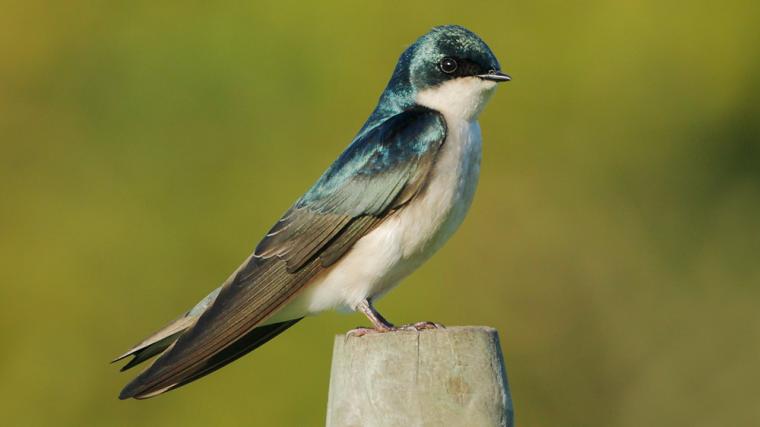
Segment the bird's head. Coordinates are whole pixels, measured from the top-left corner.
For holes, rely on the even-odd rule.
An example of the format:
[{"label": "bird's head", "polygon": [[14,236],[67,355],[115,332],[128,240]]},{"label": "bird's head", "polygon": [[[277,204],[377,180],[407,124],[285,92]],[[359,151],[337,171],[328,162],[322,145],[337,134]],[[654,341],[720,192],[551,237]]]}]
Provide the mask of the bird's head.
[{"label": "bird's head", "polygon": [[402,54],[387,90],[400,99],[405,98],[409,101],[435,109],[445,114],[453,114],[468,119],[475,119],[498,83],[509,81],[510,77],[501,71],[500,64],[491,50],[482,39],[472,32],[460,26],[449,25],[436,27],[421,37]]},{"label": "bird's head", "polygon": [[502,82],[511,80],[509,76],[501,72],[500,65],[494,54],[484,41],[470,31],[460,26],[441,26],[433,29],[418,39],[412,48],[410,65],[410,80],[414,87],[419,91],[434,87],[456,79],[469,78],[481,80],[487,82]]}]

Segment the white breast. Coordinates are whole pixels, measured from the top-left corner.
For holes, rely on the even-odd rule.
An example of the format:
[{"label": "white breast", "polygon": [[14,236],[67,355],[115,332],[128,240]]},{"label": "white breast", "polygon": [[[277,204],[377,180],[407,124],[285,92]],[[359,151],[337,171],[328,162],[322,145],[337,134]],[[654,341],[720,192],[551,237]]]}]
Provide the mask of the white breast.
[{"label": "white breast", "polygon": [[317,313],[329,309],[352,309],[365,298],[377,298],[389,290],[433,255],[451,236],[462,222],[472,201],[478,180],[482,146],[480,128],[476,118],[496,84],[472,77],[451,81],[432,90],[419,93],[416,102],[443,113],[447,126],[447,138],[438,155],[426,188],[406,206],[358,241],[354,246],[339,262],[309,285],[285,308],[266,322],[271,323]]}]

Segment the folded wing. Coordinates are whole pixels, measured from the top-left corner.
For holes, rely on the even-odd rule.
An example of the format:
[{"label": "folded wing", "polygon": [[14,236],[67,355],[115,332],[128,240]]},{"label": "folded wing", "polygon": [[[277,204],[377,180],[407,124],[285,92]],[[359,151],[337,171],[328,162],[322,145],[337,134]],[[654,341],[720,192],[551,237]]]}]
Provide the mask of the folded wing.
[{"label": "folded wing", "polygon": [[360,134],[311,189],[286,212],[259,244],[254,253],[227,282],[212,305],[148,368],[125,387],[119,398],[145,398],[178,387],[213,371],[257,347],[300,320],[262,326],[263,321],[286,303],[318,273],[339,260],[355,242],[407,203],[423,188],[446,134],[445,122],[440,114],[420,106],[392,117]]}]

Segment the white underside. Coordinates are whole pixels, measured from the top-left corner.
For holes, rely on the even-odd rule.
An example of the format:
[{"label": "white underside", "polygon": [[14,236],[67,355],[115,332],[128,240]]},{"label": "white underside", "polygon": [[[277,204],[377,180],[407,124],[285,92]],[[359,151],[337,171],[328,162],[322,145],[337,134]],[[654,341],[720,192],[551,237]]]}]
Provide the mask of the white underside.
[{"label": "white underside", "polygon": [[495,83],[475,78],[460,78],[418,94],[416,102],[443,113],[447,126],[447,136],[436,161],[428,186],[406,206],[358,241],[350,251],[329,270],[320,275],[283,308],[265,322],[274,323],[314,314],[331,309],[352,310],[365,298],[377,299],[391,289],[433,255],[451,236],[461,224],[472,201],[478,181],[482,146],[480,128],[476,118],[493,91]]}]

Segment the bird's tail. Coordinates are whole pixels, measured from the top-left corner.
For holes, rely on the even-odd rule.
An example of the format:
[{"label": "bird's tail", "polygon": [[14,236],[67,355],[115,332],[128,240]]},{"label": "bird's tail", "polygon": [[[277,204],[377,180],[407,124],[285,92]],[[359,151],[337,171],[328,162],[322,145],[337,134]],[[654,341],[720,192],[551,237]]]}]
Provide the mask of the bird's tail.
[{"label": "bird's tail", "polygon": [[[292,320],[260,326],[252,330],[229,346],[208,359],[205,363],[194,370],[186,374],[182,380],[168,387],[157,387],[153,384],[154,380],[149,369],[145,371],[124,387],[119,396],[120,400],[129,398],[144,399],[153,397],[191,382],[213,372],[264,344],[302,319],[298,318]],[[162,351],[173,344],[179,336],[178,334],[169,344],[162,348]],[[156,342],[153,346],[158,346],[160,342]]]},{"label": "bird's tail", "polygon": [[178,339],[181,334],[193,325],[204,311],[214,302],[222,287],[219,287],[211,292],[187,312],[140,342],[121,355],[112,360],[111,363],[121,360],[133,354],[134,358],[121,368],[121,372],[127,370],[164,351],[168,348]]},{"label": "bird's tail", "polygon": [[170,323],[135,345],[124,353],[111,361],[111,363],[121,360],[129,356],[135,356],[130,361],[121,368],[121,372],[129,369],[162,352],[175,342],[184,331],[195,323],[197,316],[191,316],[186,314]]}]

